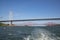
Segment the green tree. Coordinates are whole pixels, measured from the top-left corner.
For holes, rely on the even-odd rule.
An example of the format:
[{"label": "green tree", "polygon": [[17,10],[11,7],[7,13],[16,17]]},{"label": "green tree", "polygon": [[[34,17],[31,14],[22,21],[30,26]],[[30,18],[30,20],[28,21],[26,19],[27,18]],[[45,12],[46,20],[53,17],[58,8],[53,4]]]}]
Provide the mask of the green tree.
[{"label": "green tree", "polygon": [[0,26],[6,25],[4,23],[0,23]]}]

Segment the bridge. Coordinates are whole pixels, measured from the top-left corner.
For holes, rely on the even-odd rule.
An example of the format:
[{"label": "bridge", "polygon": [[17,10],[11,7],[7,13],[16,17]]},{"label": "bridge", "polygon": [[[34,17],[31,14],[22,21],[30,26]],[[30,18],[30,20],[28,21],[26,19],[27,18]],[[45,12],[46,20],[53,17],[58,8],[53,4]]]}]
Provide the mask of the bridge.
[{"label": "bridge", "polygon": [[1,22],[11,22],[12,25],[12,22],[24,21],[42,21],[53,20],[60,20],[60,18],[45,18],[43,19],[30,19],[18,20],[6,20],[0,21]]}]

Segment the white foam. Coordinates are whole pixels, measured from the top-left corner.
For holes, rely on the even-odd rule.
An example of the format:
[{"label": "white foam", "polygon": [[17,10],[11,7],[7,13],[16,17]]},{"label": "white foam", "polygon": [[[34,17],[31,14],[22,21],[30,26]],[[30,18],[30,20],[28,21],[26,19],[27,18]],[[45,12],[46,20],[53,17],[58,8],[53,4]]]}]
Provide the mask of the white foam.
[{"label": "white foam", "polygon": [[28,39],[32,40],[30,39],[35,40],[59,40],[53,35],[52,34],[52,33],[47,30],[43,29],[34,29],[31,34],[30,38]]}]

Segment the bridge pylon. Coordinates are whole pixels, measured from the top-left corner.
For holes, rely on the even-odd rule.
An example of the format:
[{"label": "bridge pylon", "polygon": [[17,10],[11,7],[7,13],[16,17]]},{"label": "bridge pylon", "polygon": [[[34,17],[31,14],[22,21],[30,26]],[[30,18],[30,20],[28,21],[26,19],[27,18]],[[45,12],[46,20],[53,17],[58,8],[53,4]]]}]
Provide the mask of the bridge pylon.
[{"label": "bridge pylon", "polygon": [[9,20],[12,20],[9,22],[9,26],[12,26],[13,22],[12,24],[13,16],[13,12],[11,10],[9,13]]}]

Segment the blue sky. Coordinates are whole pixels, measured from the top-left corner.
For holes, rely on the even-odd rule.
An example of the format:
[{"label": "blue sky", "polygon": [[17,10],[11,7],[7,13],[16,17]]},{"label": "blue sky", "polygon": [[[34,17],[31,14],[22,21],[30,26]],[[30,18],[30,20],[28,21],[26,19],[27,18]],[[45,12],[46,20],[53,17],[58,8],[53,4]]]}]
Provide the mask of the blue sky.
[{"label": "blue sky", "polygon": [[4,20],[8,20],[9,18],[9,12],[12,11],[13,13],[13,19],[25,19],[38,18],[51,18],[49,17],[53,18],[57,17],[60,18],[60,0],[0,0],[0,17],[4,17],[2,18],[0,18],[0,19]]}]

